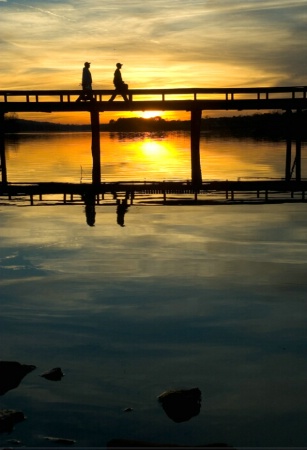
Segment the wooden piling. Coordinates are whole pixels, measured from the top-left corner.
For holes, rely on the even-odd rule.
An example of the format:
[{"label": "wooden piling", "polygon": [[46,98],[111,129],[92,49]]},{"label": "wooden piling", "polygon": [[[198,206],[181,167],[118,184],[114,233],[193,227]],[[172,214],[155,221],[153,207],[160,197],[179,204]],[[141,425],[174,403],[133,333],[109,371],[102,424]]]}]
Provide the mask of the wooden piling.
[{"label": "wooden piling", "polygon": [[292,170],[291,165],[292,167],[292,150],[293,128],[293,117],[291,109],[286,111],[287,123],[287,128],[286,133],[287,131],[286,144],[286,149],[285,170],[285,178],[286,182],[291,180]]},{"label": "wooden piling", "polygon": [[91,119],[92,141],[92,159],[93,163],[92,174],[92,184],[99,185],[101,181],[101,174],[100,151],[100,134],[99,111],[96,109],[92,109],[90,112]]},{"label": "wooden piling", "polygon": [[296,144],[296,181],[299,182],[301,181],[301,140],[298,138],[297,137]]},{"label": "wooden piling", "polygon": [[288,137],[286,143],[286,153],[285,172],[285,179],[286,181],[290,181],[291,179],[291,171],[292,147],[292,142],[290,137]]},{"label": "wooden piling", "polygon": [[201,187],[202,183],[202,178],[200,158],[200,140],[201,122],[202,110],[198,109],[193,109],[191,112],[191,173],[192,185],[195,187]]},{"label": "wooden piling", "polygon": [[303,120],[302,111],[298,110],[296,114],[296,125],[295,129],[296,147],[296,181],[299,182],[301,181],[301,148],[302,136]]},{"label": "wooden piling", "polygon": [[0,155],[1,175],[1,180],[2,184],[7,184],[7,170],[6,165],[5,144],[5,124],[4,113],[0,113]]}]

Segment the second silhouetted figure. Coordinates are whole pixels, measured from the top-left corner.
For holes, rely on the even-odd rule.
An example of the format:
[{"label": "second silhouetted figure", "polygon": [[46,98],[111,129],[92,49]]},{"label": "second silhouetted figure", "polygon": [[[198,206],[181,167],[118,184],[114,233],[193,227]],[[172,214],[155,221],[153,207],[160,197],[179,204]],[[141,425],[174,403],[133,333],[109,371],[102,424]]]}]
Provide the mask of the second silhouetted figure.
[{"label": "second silhouetted figure", "polygon": [[114,73],[114,76],[113,83],[115,87],[115,91],[114,93],[109,100],[109,101],[113,101],[116,97],[117,95],[121,95],[126,102],[129,102],[127,95],[128,88],[128,84],[125,83],[122,79],[121,71],[120,70],[122,66],[122,64],[117,62],[116,67],[117,67]]},{"label": "second silhouetted figure", "polygon": [[82,73],[82,87],[84,92],[82,93],[76,101],[78,102],[82,100],[84,101],[89,100],[93,100],[92,94],[88,91],[92,91],[92,78],[91,73],[89,69],[91,63],[85,61],[84,66]]}]

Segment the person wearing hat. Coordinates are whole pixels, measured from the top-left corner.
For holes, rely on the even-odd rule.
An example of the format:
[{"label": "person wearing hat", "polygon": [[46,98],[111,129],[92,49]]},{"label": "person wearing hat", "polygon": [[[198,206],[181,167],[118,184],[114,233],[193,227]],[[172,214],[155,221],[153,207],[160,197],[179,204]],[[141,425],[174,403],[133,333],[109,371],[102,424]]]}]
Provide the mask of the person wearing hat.
[{"label": "person wearing hat", "polygon": [[[91,73],[89,69],[91,63],[89,62],[85,62],[82,74],[82,87],[83,91],[91,91],[92,89],[92,78]],[[78,102],[82,100],[86,101],[87,100],[92,100],[93,98],[91,94],[87,92],[83,92],[76,101]]]},{"label": "person wearing hat", "polygon": [[120,70],[123,64],[119,63],[116,64],[116,69],[114,73],[114,76],[113,83],[115,87],[115,91],[109,100],[109,101],[113,101],[116,97],[117,95],[121,95],[126,102],[130,102],[129,101],[127,97],[128,86],[122,79],[121,71]]}]

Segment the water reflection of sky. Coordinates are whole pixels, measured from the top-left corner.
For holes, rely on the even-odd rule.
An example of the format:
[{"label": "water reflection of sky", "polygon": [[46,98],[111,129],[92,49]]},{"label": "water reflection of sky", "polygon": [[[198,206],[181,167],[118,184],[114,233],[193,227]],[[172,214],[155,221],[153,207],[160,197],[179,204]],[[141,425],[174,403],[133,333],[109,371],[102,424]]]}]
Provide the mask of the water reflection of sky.
[{"label": "water reflection of sky", "polygon": [[[26,377],[18,388],[1,397],[1,407],[22,409],[28,417],[27,421],[16,426],[13,436],[21,438],[25,445],[41,446],[43,435],[59,435],[76,439],[79,446],[103,446],[111,438],[124,438],[192,445],[220,442],[238,446],[302,446],[306,444],[305,426],[307,417],[305,396],[307,363],[306,314],[306,287],[307,215],[303,204],[294,205],[166,207],[130,207],[125,219],[126,227],[116,225],[116,206],[98,206],[96,212],[96,227],[87,227],[83,207],[71,206],[21,208],[1,207],[1,358],[37,365],[37,369]],[[201,414],[185,423],[175,424],[165,414],[156,401],[157,395],[169,388],[196,387],[201,389],[203,397]],[[61,382],[53,383],[38,377],[43,371],[60,365],[66,374]],[[133,413],[123,413],[125,407],[133,407]]]},{"label": "water reflection of sky", "polygon": [[[186,180],[191,178],[190,134],[186,132],[171,132],[158,135],[154,133],[104,133],[100,134],[101,158],[102,181],[137,180]],[[67,182],[87,182],[91,180],[92,163],[91,154],[91,133],[48,133],[46,134],[21,134],[6,141],[8,178],[10,182],[56,181]],[[233,180],[251,178],[284,178],[286,143],[282,142],[227,138],[211,138],[204,132],[200,140],[200,157],[204,180]],[[302,153],[302,174],[306,173],[307,163],[304,150]]]}]

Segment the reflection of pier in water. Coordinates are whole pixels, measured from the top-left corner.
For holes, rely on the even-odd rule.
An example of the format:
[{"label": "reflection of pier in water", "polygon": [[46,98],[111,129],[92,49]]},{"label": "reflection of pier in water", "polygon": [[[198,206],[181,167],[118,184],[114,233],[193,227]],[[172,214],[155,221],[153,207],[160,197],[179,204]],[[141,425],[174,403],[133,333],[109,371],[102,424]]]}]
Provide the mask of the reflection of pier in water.
[{"label": "reflection of pier in water", "polygon": [[153,204],[157,203],[168,204],[200,204],[221,203],[234,204],[246,202],[251,203],[278,202],[306,202],[307,181],[261,180],[239,180],[237,181],[221,181],[203,182],[197,189],[189,182],[135,182],[101,183],[100,185],[64,183],[0,184],[0,202],[34,205],[51,204],[85,204],[87,208],[87,216],[89,221],[95,222],[95,206],[112,204],[117,205],[125,200],[129,205],[136,204]]},{"label": "reflection of pier in water", "polygon": [[[107,90],[93,90],[93,101],[75,103],[81,91],[0,91],[0,119],[1,195],[10,198],[27,195],[32,205],[36,196],[40,199],[45,195],[63,194],[62,202],[67,203],[69,195],[72,200],[75,195],[85,195],[87,189],[86,185],[70,185],[55,183],[38,183],[31,185],[13,185],[7,178],[4,135],[5,131],[5,112],[72,112],[89,111],[92,131],[92,184],[95,188],[96,203],[103,199],[109,192],[115,199],[122,194],[132,202],[137,195],[152,194],[162,194],[165,203],[168,195],[190,195],[194,201],[199,201],[201,195],[216,193],[225,195],[226,200],[234,201],[239,192],[241,198],[249,198],[251,193],[257,200],[264,197],[266,202],[271,198],[299,199],[305,201],[306,182],[302,180],[301,164],[302,135],[304,116],[301,111],[307,108],[307,86],[300,87],[246,88],[134,89],[129,91],[129,102],[107,102],[113,91]],[[100,119],[99,114],[108,111],[191,111],[191,138],[190,142],[191,158],[191,180],[187,182],[104,183],[101,175],[100,148]],[[285,154],[285,177],[279,180],[249,180],[204,182],[202,175],[200,156],[200,139],[202,111],[221,110],[260,111],[276,110],[287,111],[288,124]],[[295,156],[292,152],[294,143]]]}]

